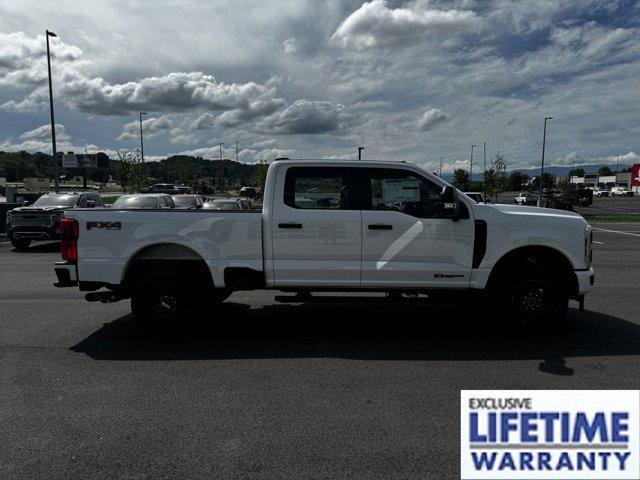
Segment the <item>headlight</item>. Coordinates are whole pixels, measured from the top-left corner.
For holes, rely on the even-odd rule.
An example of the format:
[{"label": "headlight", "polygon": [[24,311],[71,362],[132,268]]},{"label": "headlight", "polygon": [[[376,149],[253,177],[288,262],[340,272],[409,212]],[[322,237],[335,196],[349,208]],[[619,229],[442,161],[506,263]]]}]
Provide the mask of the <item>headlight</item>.
[{"label": "headlight", "polygon": [[55,212],[51,214],[50,219],[52,225],[55,223],[59,223],[61,219],[62,213],[63,212]]},{"label": "headlight", "polygon": [[592,253],[593,235],[593,231],[591,226],[587,226],[585,230],[584,243],[584,255],[586,267],[589,268],[592,262]]}]

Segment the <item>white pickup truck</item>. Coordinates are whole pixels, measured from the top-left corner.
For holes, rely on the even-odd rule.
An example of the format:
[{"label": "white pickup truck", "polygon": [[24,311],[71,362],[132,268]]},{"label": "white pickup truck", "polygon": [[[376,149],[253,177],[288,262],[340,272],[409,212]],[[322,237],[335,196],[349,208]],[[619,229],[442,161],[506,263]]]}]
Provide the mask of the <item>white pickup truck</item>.
[{"label": "white pickup truck", "polygon": [[578,213],[516,205],[478,204],[439,178],[411,164],[400,162],[284,159],[273,162],[268,169],[262,211],[168,210],[75,209],[66,213],[62,225],[62,261],[55,264],[59,287],[77,286],[87,292],[87,300],[107,302],[130,298],[134,317],[147,321],[174,317],[195,302],[223,302],[234,290],[273,289],[304,294],[317,291],[374,291],[401,294],[485,291],[516,318],[530,321],[564,317],[569,298],[583,302],[595,279],[591,261],[592,229]]}]

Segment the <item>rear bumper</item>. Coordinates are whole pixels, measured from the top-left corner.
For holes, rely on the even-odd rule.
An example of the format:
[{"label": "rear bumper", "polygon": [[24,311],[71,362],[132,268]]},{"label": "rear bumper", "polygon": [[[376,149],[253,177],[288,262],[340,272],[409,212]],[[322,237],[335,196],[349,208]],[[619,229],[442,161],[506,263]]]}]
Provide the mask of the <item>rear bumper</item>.
[{"label": "rear bumper", "polygon": [[595,268],[591,267],[587,270],[575,270],[578,286],[578,295],[583,295],[590,292],[594,284],[595,278],[594,273],[594,269]]},{"label": "rear bumper", "polygon": [[74,287],[78,285],[76,264],[70,264],[63,261],[61,262],[55,262],[54,268],[58,281],[53,285],[61,288],[66,287]]}]

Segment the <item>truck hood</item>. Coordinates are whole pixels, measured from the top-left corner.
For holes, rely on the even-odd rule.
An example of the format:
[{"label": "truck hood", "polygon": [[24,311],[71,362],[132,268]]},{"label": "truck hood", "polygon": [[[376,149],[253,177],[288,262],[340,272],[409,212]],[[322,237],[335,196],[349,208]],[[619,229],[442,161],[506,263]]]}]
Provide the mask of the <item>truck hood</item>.
[{"label": "truck hood", "polygon": [[33,206],[26,206],[22,207],[18,207],[10,211],[16,213],[31,213],[46,212],[61,211],[66,209],[73,208],[66,206],[45,206],[41,207]]},{"label": "truck hood", "polygon": [[585,220],[578,213],[562,210],[547,208],[543,208],[531,206],[513,205],[493,204],[491,205],[485,205],[485,206],[499,211],[503,213],[526,216],[547,217],[552,217],[556,218],[561,217]]}]

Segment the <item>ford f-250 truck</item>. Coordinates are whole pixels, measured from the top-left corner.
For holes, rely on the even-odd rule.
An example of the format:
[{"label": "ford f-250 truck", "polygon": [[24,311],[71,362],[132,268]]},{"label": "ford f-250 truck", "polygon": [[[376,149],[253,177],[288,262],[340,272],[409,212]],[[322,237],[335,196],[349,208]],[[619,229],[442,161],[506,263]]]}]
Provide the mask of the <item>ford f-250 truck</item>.
[{"label": "ford f-250 truck", "polygon": [[145,321],[172,318],[196,302],[221,302],[236,290],[269,288],[306,294],[316,291],[380,291],[392,294],[485,291],[520,320],[532,321],[564,317],[569,299],[583,301],[595,278],[591,262],[592,228],[576,213],[526,206],[478,204],[444,181],[412,164],[401,162],[285,160],[273,161],[268,170],[262,211],[86,209],[68,211],[62,223],[62,261],[55,264],[59,287],[79,286],[89,300],[107,302],[130,298],[134,316]]}]

